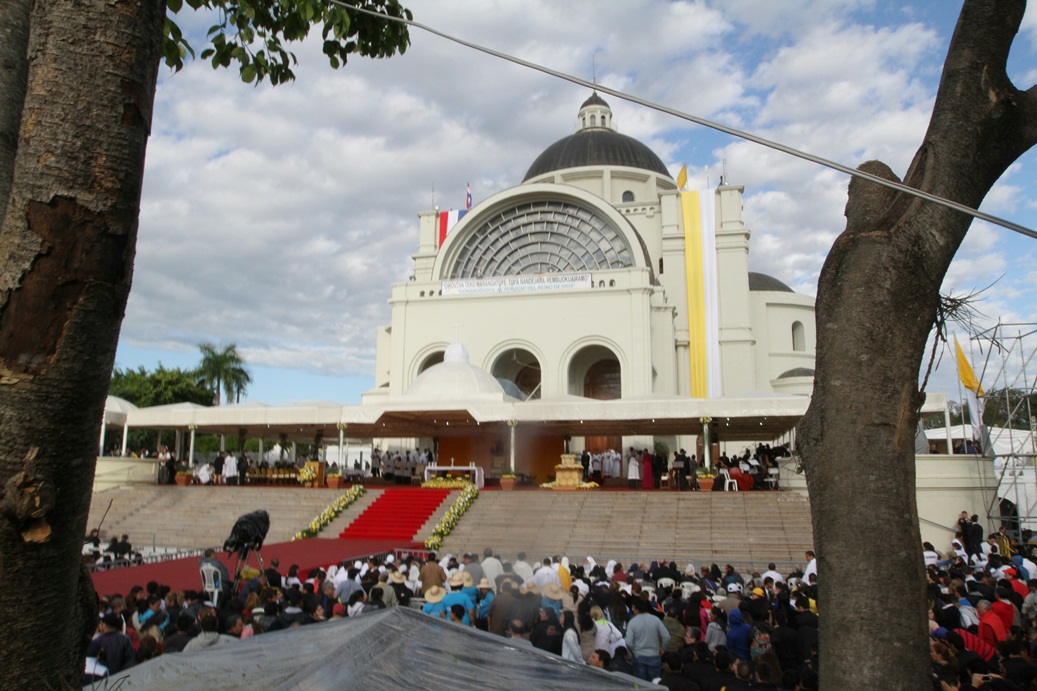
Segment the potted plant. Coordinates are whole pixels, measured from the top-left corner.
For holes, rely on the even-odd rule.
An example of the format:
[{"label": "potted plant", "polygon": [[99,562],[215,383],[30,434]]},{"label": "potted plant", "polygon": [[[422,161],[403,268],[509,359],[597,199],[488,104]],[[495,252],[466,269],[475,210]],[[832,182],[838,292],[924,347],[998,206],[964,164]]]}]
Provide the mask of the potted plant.
[{"label": "potted plant", "polygon": [[505,474],[501,476],[500,483],[501,489],[504,491],[513,491],[517,482],[517,476],[514,474]]},{"label": "potted plant", "polygon": [[713,473],[707,470],[699,470],[697,473],[699,487],[701,491],[711,491],[713,487],[715,477]]},{"label": "potted plant", "polygon": [[329,488],[336,489],[342,489],[345,485],[345,478],[341,474],[336,473],[330,474],[326,477],[326,483]]},{"label": "potted plant", "polygon": [[193,473],[190,468],[190,467],[185,464],[178,464],[176,468],[175,482],[179,486],[186,486],[192,484],[193,480]]}]

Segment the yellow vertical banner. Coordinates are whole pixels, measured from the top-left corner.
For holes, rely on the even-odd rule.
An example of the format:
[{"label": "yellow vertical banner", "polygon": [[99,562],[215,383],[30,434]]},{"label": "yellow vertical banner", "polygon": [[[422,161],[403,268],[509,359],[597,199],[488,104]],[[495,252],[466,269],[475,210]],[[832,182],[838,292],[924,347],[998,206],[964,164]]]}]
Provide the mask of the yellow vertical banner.
[{"label": "yellow vertical banner", "polygon": [[700,204],[699,192],[680,192],[685,238],[685,261],[688,311],[690,391],[692,397],[705,398],[709,396],[707,351],[706,346],[706,315],[703,261],[702,215]]}]

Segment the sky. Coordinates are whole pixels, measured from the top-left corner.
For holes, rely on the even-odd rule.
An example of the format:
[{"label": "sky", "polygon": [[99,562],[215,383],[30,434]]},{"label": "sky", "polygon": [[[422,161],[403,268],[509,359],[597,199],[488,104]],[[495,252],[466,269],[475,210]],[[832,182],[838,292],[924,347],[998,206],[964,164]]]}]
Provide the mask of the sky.
[{"label": "sky", "polygon": [[[418,212],[463,207],[468,183],[475,202],[520,183],[529,164],[551,143],[573,132],[588,89],[413,29],[406,53],[386,60],[355,59],[334,71],[321,53],[319,39],[296,44],[296,81],[278,86],[243,84],[234,70],[213,70],[207,61],[192,61],[178,74],[162,68],[147,155],[135,271],[116,359],[117,368],[193,367],[199,362],[198,343],[236,344],[254,376],[245,400],[277,405],[314,400],[354,403],[373,385],[376,329],[390,321],[390,285],[408,278],[418,238]],[[861,0],[719,0],[712,2],[551,0],[412,1],[407,4],[417,21],[460,38],[851,166],[879,158],[901,177],[924,135],[960,2]],[[675,174],[687,164],[690,189],[716,185],[719,178],[745,187],[744,214],[751,231],[750,270],[771,274],[801,293],[813,295],[825,255],[844,225],[847,176],[608,95],[618,130],[649,145]],[[1037,240],[976,221],[950,269],[942,290],[956,296],[983,290],[976,305],[980,324],[1037,322]],[[987,197],[982,210],[1037,229],[1037,152],[1031,151],[1009,169]],[[1031,3],[1013,47],[1008,73],[1019,89],[1037,84],[1037,3]],[[176,20],[199,52],[212,17],[183,10]],[[943,356],[928,388],[958,398],[953,358]],[[977,371],[989,380],[982,353],[974,351]]]}]

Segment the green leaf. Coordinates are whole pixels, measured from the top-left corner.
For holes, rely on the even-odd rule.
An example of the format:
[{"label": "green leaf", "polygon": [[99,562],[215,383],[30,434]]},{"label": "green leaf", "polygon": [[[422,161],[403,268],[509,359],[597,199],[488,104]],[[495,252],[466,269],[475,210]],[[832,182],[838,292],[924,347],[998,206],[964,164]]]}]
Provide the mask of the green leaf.
[{"label": "green leaf", "polygon": [[254,65],[250,64],[241,69],[241,78],[243,82],[248,83],[252,83],[256,78],[256,69]]},{"label": "green leaf", "polygon": [[182,0],[167,0],[167,6],[169,10],[175,14],[179,12],[182,7]]}]

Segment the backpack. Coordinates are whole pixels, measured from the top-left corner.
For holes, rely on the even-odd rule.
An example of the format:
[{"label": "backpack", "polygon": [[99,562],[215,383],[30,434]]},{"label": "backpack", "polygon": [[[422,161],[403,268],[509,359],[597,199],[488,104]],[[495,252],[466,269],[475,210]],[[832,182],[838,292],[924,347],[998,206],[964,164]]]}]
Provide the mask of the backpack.
[{"label": "backpack", "polygon": [[752,633],[750,645],[750,653],[753,660],[766,653],[772,652],[773,648],[771,641],[771,632],[769,628],[761,624],[752,625]]}]

